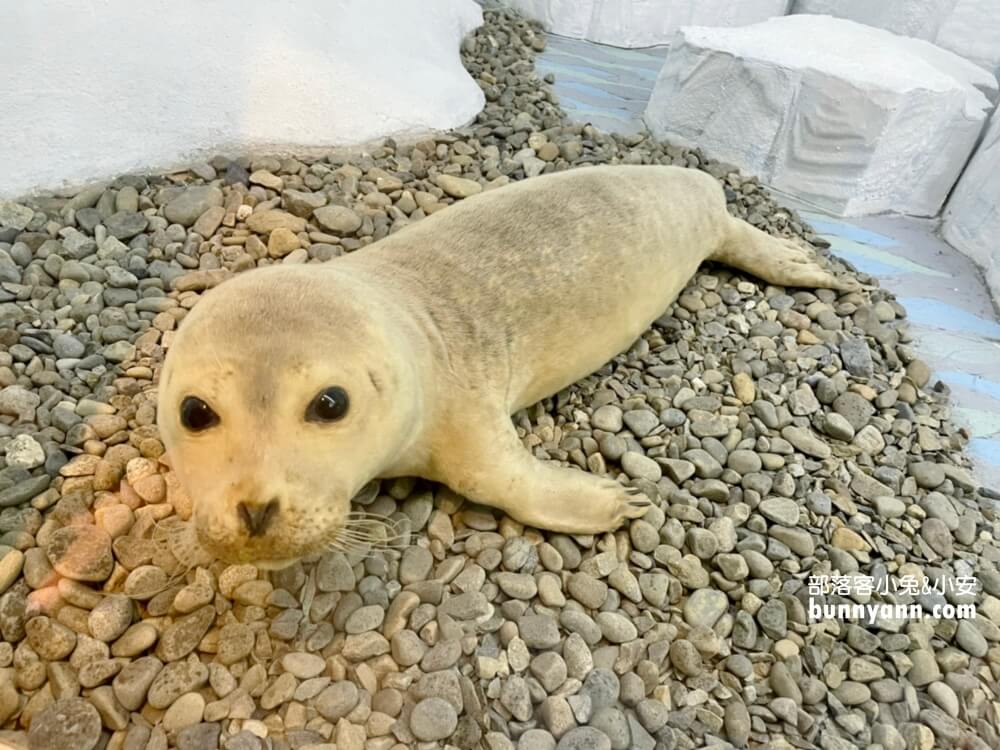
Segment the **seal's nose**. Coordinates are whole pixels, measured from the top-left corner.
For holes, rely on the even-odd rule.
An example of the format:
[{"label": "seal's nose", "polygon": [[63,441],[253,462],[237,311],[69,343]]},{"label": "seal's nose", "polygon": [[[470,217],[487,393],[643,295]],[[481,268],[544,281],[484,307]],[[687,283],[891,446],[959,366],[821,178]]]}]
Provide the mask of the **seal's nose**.
[{"label": "seal's nose", "polygon": [[273,498],[265,503],[243,502],[238,503],[237,510],[240,518],[250,537],[261,536],[277,515],[279,510],[279,502],[277,498]]}]

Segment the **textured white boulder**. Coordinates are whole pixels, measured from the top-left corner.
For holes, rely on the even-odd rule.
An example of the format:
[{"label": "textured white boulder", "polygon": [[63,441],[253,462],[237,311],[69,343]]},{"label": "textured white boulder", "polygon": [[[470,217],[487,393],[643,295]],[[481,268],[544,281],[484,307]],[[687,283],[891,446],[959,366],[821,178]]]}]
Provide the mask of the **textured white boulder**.
[{"label": "textured white boulder", "polygon": [[687,27],[677,33],[646,109],[646,122],[655,135],[700,146],[710,156],[737,165],[771,185],[845,216],[893,211],[922,216],[936,215],[975,145],[991,105],[983,91],[996,92],[996,79],[967,60],[923,42],[829,16],[793,15],[737,29]]},{"label": "textured white boulder", "polygon": [[255,0],[106,0],[71,4],[58,0],[5,4],[0,65],[0,196],[13,196],[35,188],[80,183],[138,169],[168,168],[218,152],[249,152],[276,149],[356,145],[385,136],[415,135],[462,125],[474,118],[485,102],[481,90],[460,63],[461,37],[482,23],[482,9],[472,0],[401,2],[397,0],[299,0],[287,4]]},{"label": "textured white boulder", "polygon": [[987,283],[995,300],[1000,304],[1000,111],[993,115],[985,136],[958,182],[949,200],[943,215],[942,234],[948,243],[975,261],[984,271]]},{"label": "textured white boulder", "polygon": [[558,35],[627,48],[644,47],[667,44],[678,28],[689,25],[740,26],[783,15],[789,10],[790,0],[659,0],[505,0],[506,4],[517,9],[525,15],[542,23],[546,29]]},{"label": "textured white boulder", "polygon": [[995,73],[1000,69],[1000,4],[995,0],[795,0],[792,13],[827,14],[881,28],[903,35],[933,42],[939,46],[956,53]]}]

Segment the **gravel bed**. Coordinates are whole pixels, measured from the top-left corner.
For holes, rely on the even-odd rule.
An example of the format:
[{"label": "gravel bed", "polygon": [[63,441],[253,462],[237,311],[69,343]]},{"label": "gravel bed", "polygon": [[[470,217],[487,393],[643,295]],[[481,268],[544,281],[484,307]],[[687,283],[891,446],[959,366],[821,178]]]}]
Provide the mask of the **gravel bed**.
[{"label": "gravel bed", "polygon": [[[725,185],[731,212],[772,233],[820,242],[794,212],[780,207],[756,182],[694,150],[569,124],[532,62],[545,40],[536,25],[491,9],[485,26],[463,42],[464,62],[486,92],[487,108],[469,127],[410,146],[387,141],[364,154],[213,160],[170,175],[122,176],[109,185],[0,204],[0,743],[40,750],[263,750],[393,750],[415,748],[603,750],[742,747],[898,750],[1000,747],[1000,577],[995,493],[976,487],[962,452],[968,436],[950,424],[947,392],[909,346],[905,310],[870,278],[856,294],[779,289],[721,267],[701,269],[671,310],[630,349],[591,377],[513,418],[525,443],[538,457],[626,478],[655,501],[655,508],[616,533],[593,537],[539,533],[428,483],[393,479],[359,500],[361,509],[393,518],[398,537],[390,544],[316,556],[277,573],[210,560],[191,541],[189,500],[171,475],[155,425],[155,379],[177,327],[203,292],[235,272],[275,263],[319,262],[355,250],[476,192],[549,171],[607,163],[667,163],[706,170]],[[859,585],[826,601],[977,604],[977,619],[810,619],[809,580],[835,575]],[[866,575],[877,581],[912,577],[936,584],[928,590],[862,591]],[[979,581],[972,594],[953,584],[972,575]]]}]

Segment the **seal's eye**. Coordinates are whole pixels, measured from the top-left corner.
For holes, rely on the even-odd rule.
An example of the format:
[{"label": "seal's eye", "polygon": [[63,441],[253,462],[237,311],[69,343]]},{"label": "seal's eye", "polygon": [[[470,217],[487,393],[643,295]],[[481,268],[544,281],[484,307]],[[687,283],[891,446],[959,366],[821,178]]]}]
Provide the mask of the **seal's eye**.
[{"label": "seal's eye", "polygon": [[219,421],[218,415],[202,400],[196,397],[188,396],[182,402],[180,408],[180,419],[183,426],[193,432],[199,432],[216,425]]},{"label": "seal's eye", "polygon": [[336,421],[344,417],[348,411],[349,403],[348,395],[344,389],[338,386],[323,389],[312,401],[306,411],[305,417],[306,421],[315,422],[331,422]]}]

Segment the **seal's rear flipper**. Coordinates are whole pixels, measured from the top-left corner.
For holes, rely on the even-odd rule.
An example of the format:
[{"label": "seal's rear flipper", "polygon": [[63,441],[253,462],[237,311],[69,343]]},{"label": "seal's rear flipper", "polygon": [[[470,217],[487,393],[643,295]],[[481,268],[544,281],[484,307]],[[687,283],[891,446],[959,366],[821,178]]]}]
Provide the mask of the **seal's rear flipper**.
[{"label": "seal's rear flipper", "polygon": [[790,287],[817,288],[828,288],[844,291],[856,291],[861,287],[857,280],[844,276],[835,276],[817,263],[810,251],[790,240],[774,237],[740,220],[733,218],[731,226],[730,236],[719,251],[712,254],[709,259],[747,272],[770,283]]}]

